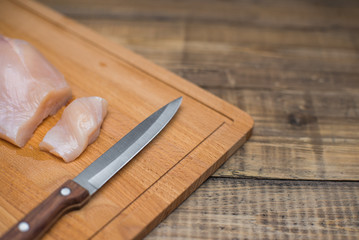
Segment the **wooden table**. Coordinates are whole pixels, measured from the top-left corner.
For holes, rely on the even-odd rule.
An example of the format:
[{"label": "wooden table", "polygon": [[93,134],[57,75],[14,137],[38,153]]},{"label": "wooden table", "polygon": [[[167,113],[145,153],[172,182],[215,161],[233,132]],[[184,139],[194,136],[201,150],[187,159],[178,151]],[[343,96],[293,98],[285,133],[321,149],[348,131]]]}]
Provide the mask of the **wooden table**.
[{"label": "wooden table", "polygon": [[255,127],[251,139],[190,197],[164,221],[148,235],[147,239],[268,239],[359,239],[359,29],[359,1],[314,1],[306,0],[240,1],[144,0],[129,1],[101,0],[40,0],[44,4],[93,29],[108,38],[148,58],[244,110],[255,119]]}]

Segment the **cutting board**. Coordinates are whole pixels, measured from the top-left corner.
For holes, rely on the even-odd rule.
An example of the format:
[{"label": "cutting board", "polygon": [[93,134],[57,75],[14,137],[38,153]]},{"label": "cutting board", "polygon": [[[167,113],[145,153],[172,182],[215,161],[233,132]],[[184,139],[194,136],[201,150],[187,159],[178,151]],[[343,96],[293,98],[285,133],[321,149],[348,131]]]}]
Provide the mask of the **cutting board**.
[{"label": "cutting board", "polygon": [[64,107],[55,115],[44,120],[25,147],[20,148],[0,139],[0,236],[66,180],[73,178],[144,119],[162,106],[183,95],[183,102],[177,114],[161,133],[123,169],[110,180],[101,190],[96,193],[87,205],[80,210],[67,214],[45,235],[45,239],[119,239],[142,238],[183,201],[247,140],[253,126],[252,118],[246,113],[189,82],[139,56],[132,52],[107,40],[90,30],[67,18],[35,2],[23,0],[5,0],[0,2],[0,33],[9,37],[23,39],[31,43],[54,65],[62,72],[73,91],[73,99],[88,96],[101,96],[109,102],[108,114],[103,124],[99,138],[74,162],[66,163],[51,154],[40,151],[38,145],[46,133],[60,118]]}]

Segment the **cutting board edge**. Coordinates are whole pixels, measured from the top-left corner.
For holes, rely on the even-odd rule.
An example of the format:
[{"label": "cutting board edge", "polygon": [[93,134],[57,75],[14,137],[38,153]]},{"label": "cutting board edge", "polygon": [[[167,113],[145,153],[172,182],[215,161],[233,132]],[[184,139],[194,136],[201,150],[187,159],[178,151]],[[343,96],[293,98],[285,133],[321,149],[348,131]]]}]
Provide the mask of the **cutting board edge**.
[{"label": "cutting board edge", "polygon": [[[202,150],[210,146],[215,145],[219,137],[223,137],[223,135],[238,135],[241,137],[233,141],[228,141],[223,148],[226,148],[226,146],[231,145],[225,152],[217,153],[222,156],[214,159],[212,164],[208,165],[206,170],[200,173],[200,176],[195,176],[192,183],[174,199],[157,213],[156,217],[143,226],[138,226],[135,224],[144,224],[144,220],[140,212],[144,213],[146,201],[152,198],[146,197],[146,194],[157,194],[159,186],[156,185],[165,185],[170,183],[170,181],[167,182],[159,180],[144,192],[135,202],[131,203],[130,210],[126,209],[119,215],[115,217],[96,233],[91,239],[104,239],[108,238],[114,233],[122,239],[142,239],[149,233],[187,198],[224,163],[231,156],[245,143],[252,133],[252,127],[244,128],[233,127],[239,123],[233,124],[224,123],[205,140],[192,151],[193,152],[207,153],[207,155],[201,157],[202,161],[206,156],[210,158],[210,154]],[[180,162],[166,174],[164,178],[176,178],[180,177],[179,173],[188,172],[183,170],[189,165],[186,163]],[[191,153],[181,161],[190,161]],[[125,228],[127,227],[133,231],[121,231],[121,228]],[[134,224],[123,226],[123,224],[128,224],[128,222]],[[119,216],[124,213],[124,217]]]},{"label": "cutting board edge", "polygon": [[[66,28],[75,26],[75,30],[72,31],[72,34],[78,28],[91,32],[95,39],[99,39],[93,43],[100,47],[100,42],[109,44],[105,44],[107,48],[112,47],[117,50],[116,56],[120,55],[124,53],[125,59],[121,57],[122,60],[126,61],[141,70],[155,77],[161,81],[166,83],[170,86],[184,93],[188,96],[206,106],[228,118],[231,121],[226,121],[225,125],[230,127],[228,134],[238,133],[238,139],[232,141],[232,147],[228,149],[222,155],[213,165],[209,166],[209,170],[205,172],[192,184],[196,187],[190,187],[191,191],[185,192],[184,196],[186,198],[226,160],[232,154],[242,145],[249,136],[253,125],[253,119],[248,114],[210,93],[192,83],[149,61],[134,53],[111,42],[92,31],[56,13],[56,12],[51,13],[51,10],[46,10],[40,13],[43,16],[48,11],[52,14],[58,15],[59,18],[65,19],[65,23],[55,22],[49,17],[45,16],[47,20],[52,21],[57,27]],[[177,204],[169,206],[163,210],[167,213],[166,216],[177,206],[184,200],[176,200]],[[33,4],[40,6],[40,4],[29,1],[17,0],[11,0],[24,5],[25,6]],[[155,226],[165,217],[159,218],[158,222],[153,225]],[[243,131],[247,132],[239,138],[240,134],[243,134]],[[64,24],[68,21],[72,24]],[[110,52],[110,48],[105,51]],[[126,60],[126,55],[129,58]]]},{"label": "cutting board edge", "polygon": [[181,196],[180,196],[163,210],[158,216],[155,220],[154,220],[135,237],[135,239],[143,239],[147,235],[159,224],[177,208],[181,204],[202,184],[220,167],[250,138],[253,128],[253,124],[248,130],[245,135],[234,144],[232,148],[228,149],[227,153],[225,154],[219,159],[213,165],[209,167],[208,171],[202,174],[201,177],[196,180],[191,186],[187,188],[187,191],[184,191]]}]

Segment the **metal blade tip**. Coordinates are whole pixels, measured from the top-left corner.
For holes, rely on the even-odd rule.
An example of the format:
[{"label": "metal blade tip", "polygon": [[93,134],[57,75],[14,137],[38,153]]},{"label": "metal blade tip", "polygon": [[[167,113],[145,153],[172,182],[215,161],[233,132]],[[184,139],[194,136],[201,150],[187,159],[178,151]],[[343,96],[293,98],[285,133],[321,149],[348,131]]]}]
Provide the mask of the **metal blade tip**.
[{"label": "metal blade tip", "polygon": [[181,104],[183,99],[182,95],[181,97],[178,98],[169,103],[165,106],[163,107],[171,107],[175,109],[175,113],[177,111]]}]

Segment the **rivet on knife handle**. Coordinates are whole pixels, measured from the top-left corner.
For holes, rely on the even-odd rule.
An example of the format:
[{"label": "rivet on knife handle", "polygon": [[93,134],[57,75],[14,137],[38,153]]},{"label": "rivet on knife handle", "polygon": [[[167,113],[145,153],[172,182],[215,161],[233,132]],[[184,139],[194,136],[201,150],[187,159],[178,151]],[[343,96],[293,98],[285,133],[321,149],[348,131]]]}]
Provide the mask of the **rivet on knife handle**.
[{"label": "rivet on knife handle", "polygon": [[1,240],[33,239],[37,239],[41,237],[56,221],[59,218],[68,211],[82,207],[87,201],[90,195],[88,191],[72,180],[69,180],[56,190],[46,199],[29,213],[6,233],[2,236]]}]

